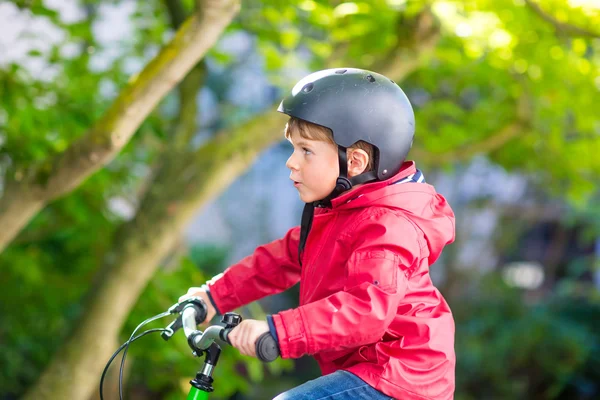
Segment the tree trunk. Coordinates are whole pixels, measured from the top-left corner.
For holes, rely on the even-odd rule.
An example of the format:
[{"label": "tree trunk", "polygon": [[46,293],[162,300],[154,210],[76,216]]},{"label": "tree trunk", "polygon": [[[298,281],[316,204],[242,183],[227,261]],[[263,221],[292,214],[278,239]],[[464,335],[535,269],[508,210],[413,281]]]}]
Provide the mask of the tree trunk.
[{"label": "tree trunk", "polygon": [[39,193],[33,188],[27,187],[23,185],[15,188],[9,181],[3,195],[0,199],[0,223],[2,227],[0,230],[0,254],[5,247],[14,237],[43,206],[43,202],[40,198]]},{"label": "tree trunk", "polygon": [[73,190],[92,174],[114,158],[127,143],[140,125],[158,103],[177,83],[181,81],[215,43],[239,9],[239,0],[201,0],[198,6],[198,11],[183,24],[173,39],[144,69],[138,76],[134,77],[95,126],[85,135],[74,143],[63,153],[54,158],[34,167],[27,171],[11,170],[6,177],[7,186],[0,201],[0,253],[5,248],[36,213],[52,200]]},{"label": "tree trunk", "polygon": [[179,233],[174,224],[165,223],[159,230],[146,231],[146,235],[130,235],[119,249],[118,261],[109,267],[109,272],[86,309],[73,334],[53,360],[38,382],[24,399],[87,399],[95,389],[104,365],[112,353],[116,350],[114,343],[122,325],[142,290],[155,272],[157,261],[165,256]]},{"label": "tree trunk", "polygon": [[[195,153],[183,154],[177,140],[173,140],[170,152],[164,155],[154,179],[134,220],[123,226],[115,238],[114,263],[106,264],[102,279],[86,310],[85,314],[63,349],[59,351],[37,384],[26,396],[26,400],[54,399],[58,398],[77,399],[87,399],[95,388],[104,365],[114,350],[113,344],[130,310],[153,275],[159,264],[168,254],[188,222],[202,206],[217,196],[251,165],[259,153],[282,138],[282,128],[286,120],[283,115],[270,111],[229,132],[220,132]],[[399,65],[392,76],[406,76],[410,71]],[[415,68],[416,64],[410,64],[409,68]]]}]

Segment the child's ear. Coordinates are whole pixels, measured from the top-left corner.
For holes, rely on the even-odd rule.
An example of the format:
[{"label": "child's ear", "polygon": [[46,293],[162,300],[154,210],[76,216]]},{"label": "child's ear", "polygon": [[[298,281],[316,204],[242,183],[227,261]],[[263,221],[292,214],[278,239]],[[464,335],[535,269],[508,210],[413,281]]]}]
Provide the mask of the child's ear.
[{"label": "child's ear", "polygon": [[351,177],[358,175],[364,172],[369,162],[369,155],[364,150],[360,149],[348,149],[348,176]]}]

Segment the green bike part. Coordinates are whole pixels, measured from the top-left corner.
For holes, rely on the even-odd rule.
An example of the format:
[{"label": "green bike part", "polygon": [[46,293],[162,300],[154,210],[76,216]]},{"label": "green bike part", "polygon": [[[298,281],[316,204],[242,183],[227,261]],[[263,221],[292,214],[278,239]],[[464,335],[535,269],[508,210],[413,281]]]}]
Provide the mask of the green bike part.
[{"label": "green bike part", "polygon": [[194,387],[192,387],[189,392],[188,396],[186,400],[208,400],[209,393],[198,389]]}]

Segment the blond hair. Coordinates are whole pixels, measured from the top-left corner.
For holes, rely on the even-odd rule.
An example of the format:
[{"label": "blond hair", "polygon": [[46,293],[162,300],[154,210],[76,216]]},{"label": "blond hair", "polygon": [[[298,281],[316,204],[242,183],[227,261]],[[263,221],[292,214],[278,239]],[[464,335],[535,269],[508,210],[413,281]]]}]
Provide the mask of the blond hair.
[{"label": "blond hair", "polygon": [[[333,132],[328,128],[294,117],[290,117],[285,128],[285,135],[286,139],[290,140],[293,132],[296,131],[303,139],[322,141],[333,145],[337,145],[333,137]],[[364,141],[360,140],[351,145],[348,149],[360,149],[366,152],[369,157],[369,162],[364,172],[372,171],[374,167],[375,151],[372,145]]]}]

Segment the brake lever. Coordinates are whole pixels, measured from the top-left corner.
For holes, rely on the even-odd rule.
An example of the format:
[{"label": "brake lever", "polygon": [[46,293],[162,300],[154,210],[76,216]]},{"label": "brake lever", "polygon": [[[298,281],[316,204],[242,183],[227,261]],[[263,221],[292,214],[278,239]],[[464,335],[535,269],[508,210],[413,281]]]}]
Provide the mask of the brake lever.
[{"label": "brake lever", "polygon": [[206,309],[206,305],[204,301],[201,297],[191,297],[181,302],[175,304],[168,309],[168,312],[172,314],[179,313],[184,309],[186,305],[191,304],[195,304],[201,308],[202,309]]},{"label": "brake lever", "polygon": [[204,301],[199,297],[192,297],[183,301],[172,306],[167,311],[172,314],[179,313],[178,317],[167,327],[168,331],[162,332],[161,337],[167,342],[174,334],[177,331],[183,327],[182,318],[181,313],[186,306],[191,305],[196,308],[196,324],[200,324],[206,319],[207,311],[207,307]]}]

